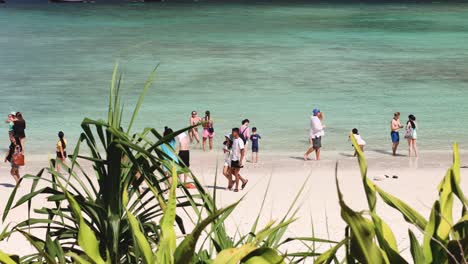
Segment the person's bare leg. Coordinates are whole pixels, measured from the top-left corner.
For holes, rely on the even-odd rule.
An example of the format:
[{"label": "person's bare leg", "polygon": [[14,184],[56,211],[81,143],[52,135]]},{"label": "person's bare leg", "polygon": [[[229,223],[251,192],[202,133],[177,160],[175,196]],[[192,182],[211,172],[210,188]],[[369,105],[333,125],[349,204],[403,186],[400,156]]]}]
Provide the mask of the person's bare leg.
[{"label": "person's bare leg", "polygon": [[203,141],[202,145],[203,151],[206,151],[206,142],[207,138],[203,137]]},{"label": "person's bare leg", "polygon": [[194,143],[193,142],[193,136],[194,138],[193,133],[193,129],[191,129],[189,130],[189,134],[190,144]]},{"label": "person's bare leg", "polygon": [[237,190],[238,192],[239,187],[238,189],[239,185],[239,168],[234,168],[233,170],[233,174],[235,178],[234,183],[235,183],[235,187],[234,189],[235,191]]},{"label": "person's bare leg", "polygon": [[213,148],[213,137],[210,137],[209,140],[209,146],[210,152]]},{"label": "person's bare leg", "polygon": [[410,139],[408,139],[408,154],[409,152],[408,157],[411,157],[411,152],[412,144],[412,140]]},{"label": "person's bare leg", "polygon": [[360,145],[360,148],[363,153],[364,151],[364,145]]},{"label": "person's bare leg", "polygon": [[317,149],[316,152],[316,160],[319,161],[320,159],[320,149]]},{"label": "person's bare leg", "polygon": [[22,154],[24,155],[25,149],[25,137],[20,139],[21,143]]},{"label": "person's bare leg", "polygon": [[413,144],[413,148],[415,156],[416,157],[418,157],[418,153],[417,140],[415,139],[411,140],[413,141],[412,144]]},{"label": "person's bare leg", "polygon": [[393,156],[396,156],[397,149],[399,145],[399,142],[395,142],[394,144],[393,142],[392,152],[393,150]]},{"label": "person's bare leg", "polygon": [[304,155],[304,160],[308,160],[308,156],[313,152],[315,151],[314,147],[310,147],[306,152]]},{"label": "person's bare leg", "polygon": [[10,171],[11,176],[15,179],[16,184],[18,184],[20,179],[18,169],[14,168],[13,166]]},{"label": "person's bare leg", "polygon": [[233,182],[232,177],[233,173],[233,169],[228,167],[224,167],[226,168],[225,176],[228,181],[228,189],[231,190],[232,188]]},{"label": "person's bare leg", "polygon": [[199,135],[197,130],[193,130],[195,131],[192,133],[194,133],[194,137],[197,142],[198,145],[200,142],[200,140]]}]

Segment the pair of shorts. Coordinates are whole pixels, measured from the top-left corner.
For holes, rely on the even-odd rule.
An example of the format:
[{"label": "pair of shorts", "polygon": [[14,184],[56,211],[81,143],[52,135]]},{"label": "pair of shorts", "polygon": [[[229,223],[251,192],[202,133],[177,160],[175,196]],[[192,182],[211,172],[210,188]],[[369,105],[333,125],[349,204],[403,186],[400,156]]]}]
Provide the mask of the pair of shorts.
[{"label": "pair of shorts", "polygon": [[212,133],[210,133],[209,128],[204,128],[203,131],[203,138],[213,138],[214,136],[214,132]]},{"label": "pair of shorts", "polygon": [[56,154],[57,158],[62,159],[63,158],[67,158],[67,154],[65,150],[64,153],[65,157],[62,157],[62,153],[60,152],[56,152]]},{"label": "pair of shorts", "polygon": [[316,137],[312,138],[312,145],[314,149],[320,149],[322,146],[321,141],[321,137]]},{"label": "pair of shorts", "polygon": [[240,168],[238,169],[242,168],[242,165],[241,167],[238,160],[236,161],[232,160],[231,163],[231,168]]},{"label": "pair of shorts", "polygon": [[229,160],[224,160],[224,167],[231,167],[231,161]]},{"label": "pair of shorts", "polygon": [[400,140],[399,132],[395,131],[392,131],[391,133],[391,137],[392,143],[398,143]]},{"label": "pair of shorts", "polygon": [[257,146],[252,146],[252,152],[257,153],[259,151],[259,147]]},{"label": "pair of shorts", "polygon": [[189,150],[180,150],[178,155],[180,159],[186,167],[190,167],[190,154]]}]

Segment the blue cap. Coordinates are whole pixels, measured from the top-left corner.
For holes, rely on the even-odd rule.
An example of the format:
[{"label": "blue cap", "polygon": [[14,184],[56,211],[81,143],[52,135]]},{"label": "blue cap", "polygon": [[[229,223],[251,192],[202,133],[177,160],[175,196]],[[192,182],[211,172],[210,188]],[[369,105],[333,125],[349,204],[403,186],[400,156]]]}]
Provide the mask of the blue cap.
[{"label": "blue cap", "polygon": [[314,108],[312,112],[313,114],[315,117],[320,111],[320,110],[316,108],[315,109]]}]

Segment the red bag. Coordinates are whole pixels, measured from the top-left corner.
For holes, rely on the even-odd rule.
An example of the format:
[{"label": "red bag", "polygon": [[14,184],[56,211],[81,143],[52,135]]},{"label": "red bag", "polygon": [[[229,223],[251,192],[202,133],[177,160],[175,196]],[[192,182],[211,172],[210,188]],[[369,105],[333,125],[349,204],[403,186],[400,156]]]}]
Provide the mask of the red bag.
[{"label": "red bag", "polygon": [[13,155],[12,156],[12,163],[17,166],[24,166],[25,164],[25,159],[23,154],[17,149]]}]

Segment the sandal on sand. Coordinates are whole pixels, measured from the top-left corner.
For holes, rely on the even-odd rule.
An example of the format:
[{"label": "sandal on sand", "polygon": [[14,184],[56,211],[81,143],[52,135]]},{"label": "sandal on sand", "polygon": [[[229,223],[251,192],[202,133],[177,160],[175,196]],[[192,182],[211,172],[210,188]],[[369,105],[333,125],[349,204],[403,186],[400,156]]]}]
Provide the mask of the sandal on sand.
[{"label": "sandal on sand", "polygon": [[396,179],[400,178],[396,175],[393,175],[392,178]]},{"label": "sandal on sand", "polygon": [[243,189],[244,189],[248,182],[248,180],[246,180],[242,185],[241,187],[243,191]]},{"label": "sandal on sand", "polygon": [[236,192],[240,191],[237,189],[232,190],[235,192]]},{"label": "sandal on sand", "polygon": [[384,175],[386,178],[390,178],[390,176],[388,175]]}]

